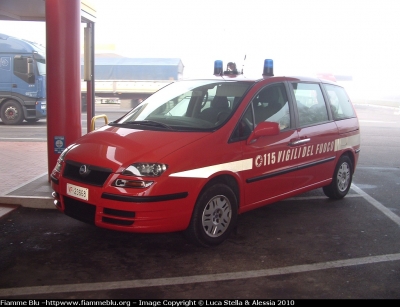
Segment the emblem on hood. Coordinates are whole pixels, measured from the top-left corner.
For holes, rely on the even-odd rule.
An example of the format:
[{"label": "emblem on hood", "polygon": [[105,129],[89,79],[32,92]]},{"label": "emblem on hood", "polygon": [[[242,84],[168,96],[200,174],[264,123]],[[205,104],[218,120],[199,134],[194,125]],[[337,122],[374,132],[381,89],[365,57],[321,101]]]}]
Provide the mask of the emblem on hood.
[{"label": "emblem on hood", "polygon": [[86,177],[91,172],[88,166],[86,165],[81,165],[79,169],[79,173],[82,177]]}]

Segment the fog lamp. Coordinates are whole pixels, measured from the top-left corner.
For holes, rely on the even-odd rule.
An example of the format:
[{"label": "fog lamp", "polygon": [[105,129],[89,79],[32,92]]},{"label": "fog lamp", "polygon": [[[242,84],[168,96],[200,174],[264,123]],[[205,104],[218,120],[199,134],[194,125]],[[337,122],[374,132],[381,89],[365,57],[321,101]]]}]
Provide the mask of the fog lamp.
[{"label": "fog lamp", "polygon": [[152,185],[153,181],[132,180],[118,179],[116,179],[113,184],[113,186],[125,188],[146,188]]}]

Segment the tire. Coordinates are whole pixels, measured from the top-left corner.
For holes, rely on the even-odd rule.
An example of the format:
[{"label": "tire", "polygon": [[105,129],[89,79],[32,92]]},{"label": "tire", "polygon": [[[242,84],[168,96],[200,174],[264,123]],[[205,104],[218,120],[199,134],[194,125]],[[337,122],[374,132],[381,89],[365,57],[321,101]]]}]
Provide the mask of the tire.
[{"label": "tire", "polygon": [[18,102],[14,100],[11,100],[4,103],[1,108],[1,118],[4,124],[9,125],[14,125],[21,124],[24,119],[23,111],[21,106]]},{"label": "tire", "polygon": [[346,196],[350,188],[352,181],[353,171],[353,167],[352,163],[350,159],[347,155],[340,156],[340,158],[335,168],[331,184],[327,186],[323,187],[323,191],[326,196],[332,199],[341,199]]},{"label": "tire", "polygon": [[218,183],[206,189],[200,196],[197,201],[193,212],[191,221],[185,233],[187,239],[188,239],[196,245],[208,247],[219,245],[228,238],[235,226],[237,218],[237,210],[238,204],[236,196],[230,187],[224,184]]}]

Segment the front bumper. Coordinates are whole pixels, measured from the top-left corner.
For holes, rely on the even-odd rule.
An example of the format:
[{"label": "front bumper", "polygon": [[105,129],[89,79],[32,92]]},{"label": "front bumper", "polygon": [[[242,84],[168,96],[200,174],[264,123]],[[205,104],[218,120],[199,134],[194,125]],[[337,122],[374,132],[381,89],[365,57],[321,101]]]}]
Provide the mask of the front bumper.
[{"label": "front bumper", "polygon": [[[140,189],[124,189],[113,187],[108,184],[100,186],[87,185],[67,179],[62,177],[56,178],[52,176],[51,185],[54,191],[53,196],[55,205],[60,211],[73,218],[100,227],[119,231],[143,233],[157,233],[179,231],[186,229],[188,227],[196,200],[197,193],[193,191],[189,191],[190,187],[187,179],[185,184],[182,179],[174,178],[168,178],[168,181],[182,181],[172,183],[165,189],[166,193],[152,193],[144,191]],[[68,195],[66,189],[67,183],[79,186],[88,189],[89,197],[87,201]],[[117,175],[113,174],[107,182],[112,182]],[[178,191],[171,188],[172,186],[179,187]]]}]

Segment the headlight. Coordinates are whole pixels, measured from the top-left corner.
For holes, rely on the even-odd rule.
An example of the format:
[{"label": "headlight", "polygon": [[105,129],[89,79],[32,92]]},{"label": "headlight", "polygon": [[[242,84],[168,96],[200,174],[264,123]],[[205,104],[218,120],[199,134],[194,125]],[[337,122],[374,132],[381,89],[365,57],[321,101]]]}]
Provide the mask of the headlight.
[{"label": "headlight", "polygon": [[60,155],[57,161],[57,163],[55,167],[55,169],[58,173],[59,172],[61,171],[62,163],[63,162],[65,157],[69,150],[70,150],[77,144],[72,144],[68,146]]},{"label": "headlight", "polygon": [[134,163],[125,169],[122,173],[123,175],[132,176],[137,176],[141,177],[142,176],[157,177],[161,175],[167,168],[167,165],[159,163]]}]

